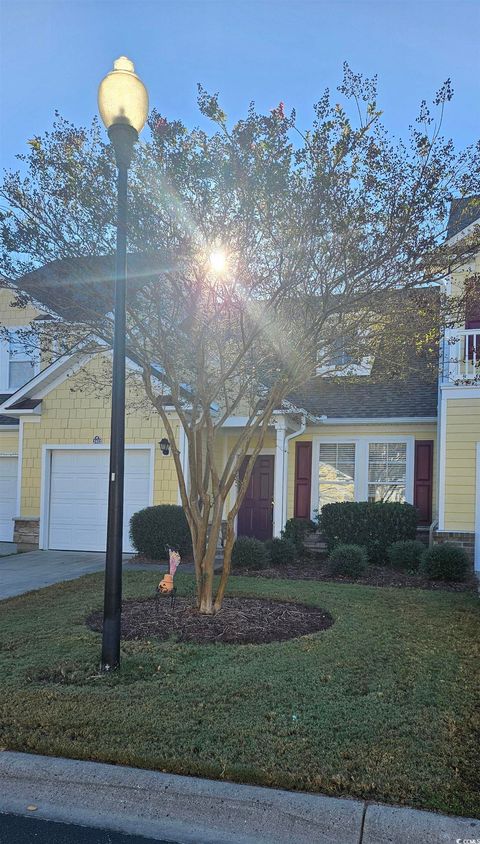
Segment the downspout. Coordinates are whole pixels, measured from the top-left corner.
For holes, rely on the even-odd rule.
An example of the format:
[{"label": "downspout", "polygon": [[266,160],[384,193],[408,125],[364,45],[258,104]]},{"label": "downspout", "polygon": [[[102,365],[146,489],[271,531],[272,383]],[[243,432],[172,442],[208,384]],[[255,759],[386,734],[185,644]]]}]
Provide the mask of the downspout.
[{"label": "downspout", "polygon": [[306,415],[303,414],[300,428],[285,437],[283,453],[283,473],[282,496],[282,517],[283,527],[285,526],[287,513],[288,488],[286,489],[288,477],[288,462],[289,444],[290,440],[294,439],[302,435],[306,429]]}]

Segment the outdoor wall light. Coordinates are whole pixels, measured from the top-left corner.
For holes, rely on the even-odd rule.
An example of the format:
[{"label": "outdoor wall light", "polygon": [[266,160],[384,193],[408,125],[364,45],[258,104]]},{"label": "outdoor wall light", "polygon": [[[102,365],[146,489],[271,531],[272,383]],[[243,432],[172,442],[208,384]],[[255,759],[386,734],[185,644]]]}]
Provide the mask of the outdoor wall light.
[{"label": "outdoor wall light", "polygon": [[170,443],[168,439],[163,437],[159,443],[159,446],[161,450],[163,455],[168,456],[170,451]]}]

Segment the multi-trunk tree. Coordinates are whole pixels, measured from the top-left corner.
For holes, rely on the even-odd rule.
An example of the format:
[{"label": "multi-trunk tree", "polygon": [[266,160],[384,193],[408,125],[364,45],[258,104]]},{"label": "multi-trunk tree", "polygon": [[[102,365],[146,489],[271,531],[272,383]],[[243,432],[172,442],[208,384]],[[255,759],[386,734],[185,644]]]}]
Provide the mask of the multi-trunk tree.
[{"label": "multi-trunk tree", "polygon": [[[229,575],[235,519],[274,412],[314,375],[318,366],[335,372],[340,342],[349,361],[382,353],[385,369],[405,374],[414,356],[401,352],[413,345],[433,350],[438,329],[438,314],[428,290],[417,289],[441,280],[479,247],[474,237],[446,244],[445,229],[450,197],[479,191],[479,146],[457,153],[440,132],[442,110],[452,94],[448,82],[434,100],[437,124],[424,103],[406,142],[393,140],[382,125],[374,83],[346,70],[336,104],[327,91],[315,106],[312,127],[301,132],[294,114],[286,115],[282,103],[265,116],[250,108],[246,117],[231,127],[216,98],[199,89],[199,109],[213,128],[188,130],[180,121],[168,121],[154,110],[149,120],[150,136],[137,147],[130,180],[129,251],[144,256],[144,272],[137,272],[128,293],[127,346],[146,400],[158,412],[171,443],[182,499],[192,535],[200,612],[211,613],[220,609]],[[89,130],[75,128],[59,117],[52,132],[32,139],[19,172],[6,174],[2,188],[2,272],[20,289],[19,303],[27,301],[23,275],[57,259],[69,259],[68,283],[58,281],[53,319],[34,328],[41,344],[63,352],[76,346],[112,342],[111,281],[100,277],[95,257],[113,253],[115,236],[115,170],[112,152],[95,121]],[[249,419],[230,442],[226,455],[217,447],[223,423],[234,414]],[[183,464],[168,407],[174,407],[188,441],[188,472]],[[214,594],[214,558],[223,521],[226,525],[221,581]],[[53,284],[60,264],[53,264],[50,273]]]}]

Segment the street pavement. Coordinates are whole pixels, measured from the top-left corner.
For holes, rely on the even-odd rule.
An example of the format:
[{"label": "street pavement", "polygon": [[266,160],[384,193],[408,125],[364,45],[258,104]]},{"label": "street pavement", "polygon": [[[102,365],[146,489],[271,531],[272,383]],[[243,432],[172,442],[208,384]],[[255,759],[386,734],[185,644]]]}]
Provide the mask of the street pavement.
[{"label": "street pavement", "polygon": [[55,822],[28,816],[0,814],[0,844],[176,844],[173,842],[120,833],[84,826]]}]

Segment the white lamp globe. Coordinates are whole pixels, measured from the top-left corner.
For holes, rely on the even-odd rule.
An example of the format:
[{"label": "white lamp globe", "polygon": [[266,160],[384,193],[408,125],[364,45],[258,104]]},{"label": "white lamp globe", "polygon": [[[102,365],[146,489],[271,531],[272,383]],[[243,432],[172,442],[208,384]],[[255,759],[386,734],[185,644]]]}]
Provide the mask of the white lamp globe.
[{"label": "white lamp globe", "polygon": [[135,73],[134,64],[126,56],[121,56],[114,63],[114,69],[106,75],[99,85],[98,96],[98,105],[101,118],[107,130],[116,124],[122,124],[132,126],[139,134],[145,124],[148,114],[148,93],[143,83]]}]

